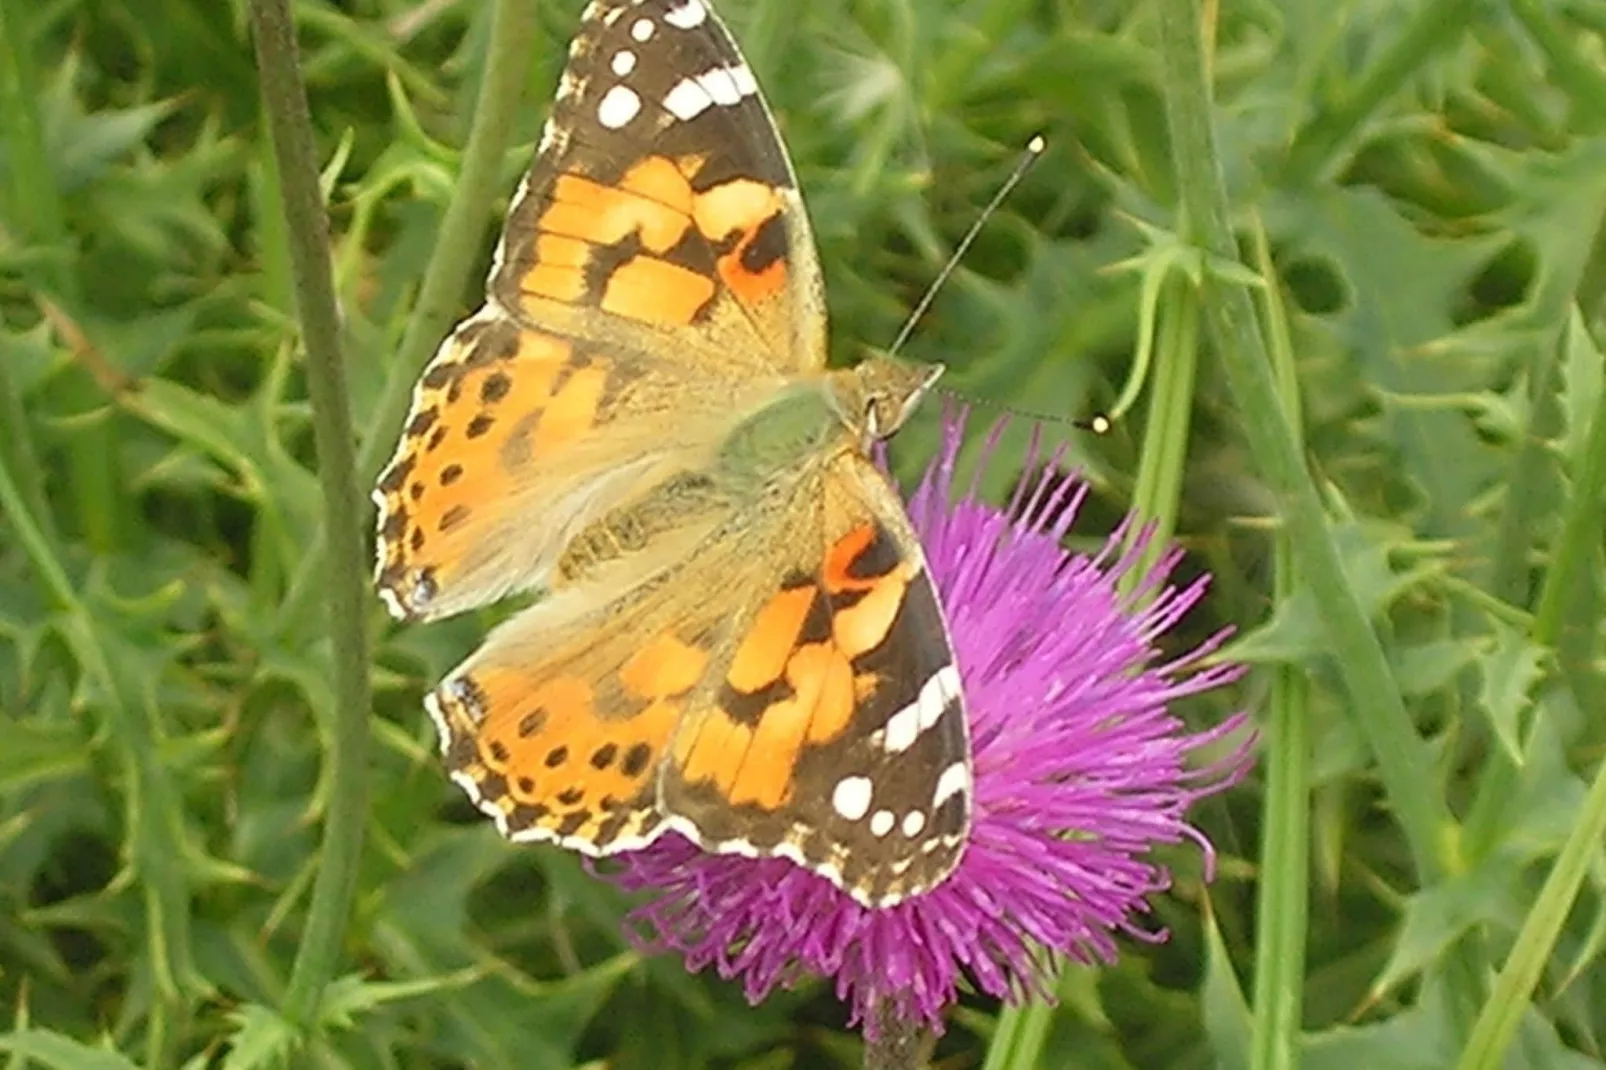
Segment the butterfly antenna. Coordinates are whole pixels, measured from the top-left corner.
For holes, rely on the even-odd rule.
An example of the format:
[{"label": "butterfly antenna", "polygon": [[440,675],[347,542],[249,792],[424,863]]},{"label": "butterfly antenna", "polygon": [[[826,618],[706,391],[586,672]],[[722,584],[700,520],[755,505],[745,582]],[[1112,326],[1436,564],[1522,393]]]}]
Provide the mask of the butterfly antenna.
[{"label": "butterfly antenna", "polygon": [[938,292],[952,274],[984,225],[1006,197],[1019,183],[1030,168],[1040,157],[1046,146],[1045,138],[1036,134],[1031,139],[1010,174],[978,217],[972,224],[913,310],[890,346],[888,353],[896,354],[907,341],[917,323],[929,308]]}]

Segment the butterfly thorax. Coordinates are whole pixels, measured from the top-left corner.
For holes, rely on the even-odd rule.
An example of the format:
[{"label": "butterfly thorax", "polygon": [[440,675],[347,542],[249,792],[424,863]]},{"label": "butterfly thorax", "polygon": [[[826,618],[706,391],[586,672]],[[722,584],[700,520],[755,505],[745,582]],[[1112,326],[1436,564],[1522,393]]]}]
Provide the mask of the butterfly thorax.
[{"label": "butterfly thorax", "polygon": [[727,475],[766,483],[775,474],[796,471],[810,459],[823,459],[831,454],[833,445],[866,453],[873,441],[888,438],[900,427],[933,381],[941,374],[942,367],[908,362],[877,354],[856,367],[791,381],[770,400],[737,423],[719,447],[719,468]]}]

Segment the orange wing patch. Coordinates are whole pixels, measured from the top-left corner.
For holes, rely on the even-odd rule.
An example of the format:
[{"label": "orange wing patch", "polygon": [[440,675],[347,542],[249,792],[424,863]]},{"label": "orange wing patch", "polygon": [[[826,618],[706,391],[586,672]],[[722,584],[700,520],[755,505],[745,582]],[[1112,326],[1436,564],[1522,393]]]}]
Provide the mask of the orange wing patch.
[{"label": "orange wing patch", "polygon": [[[701,191],[692,185],[706,158],[651,156],[631,167],[616,183],[608,184],[574,173],[560,174],[552,183],[532,223],[535,233],[516,283],[521,296],[573,305],[593,305],[613,315],[659,326],[683,326],[699,321],[712,307],[722,286],[742,305],[752,308],[783,297],[787,286],[785,204],[777,187],[751,179],[735,178]],[[529,317],[540,318],[539,301],[523,306]]]},{"label": "orange wing patch", "polygon": [[377,582],[393,608],[403,616],[428,616],[434,596],[483,564],[478,558],[498,548],[484,533],[506,520],[522,475],[543,456],[587,433],[595,424],[608,386],[611,365],[600,355],[580,355],[567,340],[496,321],[470,320],[446,342],[421,380],[397,456],[378,483],[375,497],[381,511]]},{"label": "orange wing patch", "polygon": [[715,296],[715,286],[712,280],[697,271],[660,258],[639,254],[619,264],[607,277],[601,300],[603,310],[623,317],[664,325],[680,325],[694,322]]},{"label": "orange wing patch", "polygon": [[447,763],[482,809],[494,816],[504,834],[516,839],[548,839],[598,855],[642,845],[657,826],[656,773],[687,695],[703,674],[707,653],[668,634],[639,648],[615,680],[596,682],[578,675],[536,676],[524,669],[502,663],[476,667],[448,681],[433,695],[434,712],[444,732]]},{"label": "orange wing patch", "polygon": [[872,523],[865,523],[840,538],[828,551],[819,576],[785,587],[759,610],[729,664],[720,693],[709,708],[693,712],[676,732],[670,754],[688,787],[708,786],[730,803],[774,810],[793,801],[794,770],[805,748],[824,745],[842,737],[851,724],[862,695],[874,690],[877,680],[857,674],[853,660],[878,648],[890,633],[908,586],[918,573],[918,566],[897,556],[895,545]]},{"label": "orange wing patch", "polygon": [[744,305],[760,305],[782,296],[787,285],[785,257],[787,250],[781,192],[771,185],[747,179],[733,179],[699,194],[693,206],[694,219],[700,232],[723,251],[717,260],[720,279]]}]

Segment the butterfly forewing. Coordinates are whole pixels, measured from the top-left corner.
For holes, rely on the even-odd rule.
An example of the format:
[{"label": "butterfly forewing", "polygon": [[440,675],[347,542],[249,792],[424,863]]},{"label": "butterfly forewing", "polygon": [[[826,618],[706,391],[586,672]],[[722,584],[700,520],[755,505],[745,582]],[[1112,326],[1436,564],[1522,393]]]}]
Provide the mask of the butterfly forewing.
[{"label": "butterfly forewing", "polygon": [[612,2],[588,5],[532,168],[510,214],[490,287],[500,306],[539,322],[560,323],[573,331],[634,336],[647,332],[696,351],[700,359],[787,370],[818,368],[824,361],[824,310],[818,262],[792,169],[750,68],[719,18],[703,2]]}]

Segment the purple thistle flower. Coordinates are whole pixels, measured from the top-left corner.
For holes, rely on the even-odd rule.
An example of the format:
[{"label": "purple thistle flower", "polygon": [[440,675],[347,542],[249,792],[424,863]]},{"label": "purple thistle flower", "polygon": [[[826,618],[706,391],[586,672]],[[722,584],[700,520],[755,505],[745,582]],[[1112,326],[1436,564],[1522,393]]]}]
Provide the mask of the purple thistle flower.
[{"label": "purple thistle flower", "polygon": [[[724,978],[741,977],[750,1002],[809,973],[829,977],[873,1040],[887,1016],[939,1029],[963,974],[992,996],[1016,1001],[1047,992],[1049,951],[1086,963],[1115,960],[1117,931],[1147,942],[1165,937],[1139,928],[1149,897],[1170,887],[1169,871],[1147,859],[1153,846],[1193,840],[1213,869],[1213,848],[1184,818],[1192,803],[1237,781],[1249,765],[1249,739],[1212,766],[1190,772],[1184,758],[1243,727],[1241,714],[1202,734],[1189,734],[1167,704],[1230,682],[1242,673],[1237,665],[1197,667],[1226,638],[1224,633],[1174,661],[1155,665],[1155,642],[1202,598],[1204,579],[1180,589],[1164,586],[1181,553],[1169,553],[1125,595],[1117,585],[1138,564],[1142,545],[1123,550],[1125,524],[1095,557],[1068,553],[1061,545],[1087,489],[1051,466],[1004,511],[978,500],[974,484],[956,499],[952,482],[965,419],[948,421],[943,451],[910,500],[909,509],[948,615],[971,718],[975,788],[972,838],[954,875],[926,894],[880,910],[864,907],[824,879],[788,861],[707,854],[676,834],[620,859],[609,879],[652,896],[629,916],[647,946],[680,950],[690,970],[713,964]],[[982,463],[998,446],[1000,423],[986,442]]]}]

